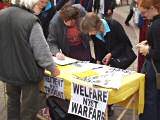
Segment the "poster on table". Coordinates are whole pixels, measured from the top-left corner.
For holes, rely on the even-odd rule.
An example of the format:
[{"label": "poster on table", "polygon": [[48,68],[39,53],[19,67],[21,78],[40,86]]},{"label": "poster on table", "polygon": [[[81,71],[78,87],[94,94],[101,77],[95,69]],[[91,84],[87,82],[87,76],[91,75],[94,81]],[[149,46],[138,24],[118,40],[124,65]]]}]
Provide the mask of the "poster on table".
[{"label": "poster on table", "polygon": [[48,96],[55,96],[59,98],[65,99],[64,94],[64,80],[60,78],[52,77],[48,76],[44,76],[44,84],[45,92],[47,95]]},{"label": "poster on table", "polygon": [[81,117],[86,118],[92,120],[104,120],[105,118],[105,112],[107,104],[108,98],[108,91],[104,91],[93,88],[88,87],[74,83],[72,83],[72,97],[70,101],[69,110],[68,108],[68,113],[80,116]]},{"label": "poster on table", "polygon": [[93,79],[92,78],[93,82],[91,82],[95,85],[96,85],[107,88],[118,89],[121,87],[122,83],[122,81],[124,78],[125,77],[133,73],[136,73],[133,71],[120,69],[118,68],[111,67],[106,70],[102,70],[106,72],[105,73],[100,75],[97,77]]},{"label": "poster on table", "polygon": [[[134,71],[126,70],[121,69],[112,67],[108,67],[100,65],[93,65],[93,67],[91,63],[92,68],[90,67],[91,69],[78,72],[73,73],[72,75],[77,79],[92,83],[94,85],[103,87],[107,88],[118,89],[121,87],[122,83],[122,81],[124,78],[125,77],[133,73],[134,73]],[[86,66],[90,66],[88,64],[88,62]],[[84,66],[82,67],[84,68],[86,67]],[[82,66],[82,64],[80,65]]]}]

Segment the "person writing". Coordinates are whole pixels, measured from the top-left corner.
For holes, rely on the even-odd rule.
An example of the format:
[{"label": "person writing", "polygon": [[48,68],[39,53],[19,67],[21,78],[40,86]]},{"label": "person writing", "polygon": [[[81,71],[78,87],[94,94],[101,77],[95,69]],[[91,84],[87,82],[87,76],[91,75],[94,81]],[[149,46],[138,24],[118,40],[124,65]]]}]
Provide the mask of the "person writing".
[{"label": "person writing", "polygon": [[[96,59],[98,63],[103,63],[101,64],[109,65],[109,64],[113,67],[121,67],[119,66],[117,66],[113,63],[112,58],[116,58],[123,53],[124,53],[123,51],[125,50],[128,45],[129,49],[133,48],[132,47],[132,45],[121,24],[115,20],[112,19],[108,20],[100,19],[96,14],[92,13],[88,13],[83,19],[80,24],[81,30],[82,32],[87,33],[92,37],[94,43],[95,53]],[[125,69],[130,66],[120,66],[122,67],[120,68]]]},{"label": "person writing", "polygon": [[[126,47],[129,46],[129,47],[127,48],[132,49],[132,45],[129,39],[121,25],[121,24],[116,21],[112,19],[106,19],[108,20],[100,19],[97,14],[90,12],[92,13],[87,13],[86,15],[82,20],[80,26],[82,32],[89,34],[92,38],[94,44],[95,58],[97,63],[100,64],[109,65],[113,67],[117,67],[120,68],[125,69],[130,66],[128,65],[120,65],[122,66],[117,65],[113,62],[112,58],[116,58],[120,55],[126,51]],[[108,112],[109,116],[111,116],[113,115],[113,111],[111,106],[109,104],[108,108]]]},{"label": "person writing", "polygon": [[49,30],[49,34],[47,40],[48,43],[50,47],[52,54],[58,58],[59,59],[64,59],[66,55],[67,56],[76,59],[84,61],[89,61],[91,60],[91,56],[89,43],[90,37],[79,30],[79,22],[81,19],[86,13],[85,9],[79,4],[74,4],[76,5],[66,5],[59,11],[56,14],[52,19],[50,23]]}]

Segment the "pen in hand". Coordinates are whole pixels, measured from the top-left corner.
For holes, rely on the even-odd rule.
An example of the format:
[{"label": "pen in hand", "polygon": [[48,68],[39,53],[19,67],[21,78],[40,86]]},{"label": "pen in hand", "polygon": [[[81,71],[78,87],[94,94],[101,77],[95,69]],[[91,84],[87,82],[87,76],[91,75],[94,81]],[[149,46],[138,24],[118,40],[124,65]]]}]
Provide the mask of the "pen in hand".
[{"label": "pen in hand", "polygon": [[56,53],[56,58],[59,60],[65,60],[65,56],[62,52],[60,48],[60,51]]}]

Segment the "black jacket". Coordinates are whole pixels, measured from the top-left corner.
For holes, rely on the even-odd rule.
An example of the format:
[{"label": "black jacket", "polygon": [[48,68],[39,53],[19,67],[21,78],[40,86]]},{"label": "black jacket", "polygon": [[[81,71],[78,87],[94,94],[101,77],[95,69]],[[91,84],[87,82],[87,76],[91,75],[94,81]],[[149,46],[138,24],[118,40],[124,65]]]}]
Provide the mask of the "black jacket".
[{"label": "black jacket", "polygon": [[107,53],[111,52],[112,56],[113,57],[115,58],[121,54],[125,49],[126,45],[130,45],[128,46],[132,47],[132,45],[130,41],[121,24],[117,22],[118,21],[111,19],[113,20],[107,20],[107,22],[109,26],[111,31],[107,33],[105,37],[103,38],[105,38],[105,42],[103,42],[94,36],[92,36],[94,44],[95,54],[96,58],[98,61],[102,61],[102,60],[105,56]]},{"label": "black jacket", "polygon": [[154,62],[159,73],[160,71],[160,16],[155,16],[150,26],[148,34],[148,43],[150,47],[149,54],[147,55],[147,59],[153,59]]}]

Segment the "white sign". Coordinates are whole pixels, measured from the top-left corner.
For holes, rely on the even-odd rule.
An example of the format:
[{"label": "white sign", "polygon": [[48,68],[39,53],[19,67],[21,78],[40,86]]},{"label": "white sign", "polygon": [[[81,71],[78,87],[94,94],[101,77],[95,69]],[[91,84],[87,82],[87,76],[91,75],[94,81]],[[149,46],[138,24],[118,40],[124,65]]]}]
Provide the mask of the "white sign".
[{"label": "white sign", "polygon": [[47,76],[44,77],[44,81],[45,93],[49,96],[55,96],[59,98],[65,99],[64,96],[64,80],[60,78],[51,77]]},{"label": "white sign", "polygon": [[71,100],[70,99],[70,104],[69,108],[68,113],[74,114],[88,119],[95,120],[104,120],[105,116],[105,111],[108,99],[108,91],[103,91],[93,88],[91,88],[74,83],[72,85],[72,95],[73,93]]}]

